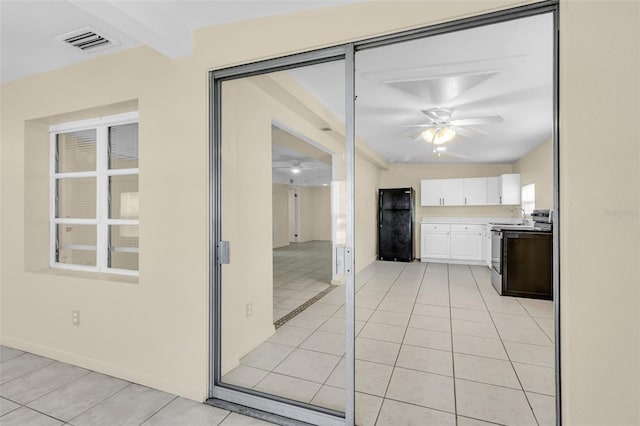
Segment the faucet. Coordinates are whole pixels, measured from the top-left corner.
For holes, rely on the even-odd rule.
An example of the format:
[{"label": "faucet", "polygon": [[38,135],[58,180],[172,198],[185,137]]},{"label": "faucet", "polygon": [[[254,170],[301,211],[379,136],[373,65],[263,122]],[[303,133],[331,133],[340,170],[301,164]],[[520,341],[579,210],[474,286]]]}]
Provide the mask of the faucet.
[{"label": "faucet", "polygon": [[523,208],[519,208],[515,207],[510,210],[510,213],[512,213],[517,210],[520,210],[522,214],[522,224],[526,224],[526,222],[527,222],[525,218],[526,214],[524,209]]}]

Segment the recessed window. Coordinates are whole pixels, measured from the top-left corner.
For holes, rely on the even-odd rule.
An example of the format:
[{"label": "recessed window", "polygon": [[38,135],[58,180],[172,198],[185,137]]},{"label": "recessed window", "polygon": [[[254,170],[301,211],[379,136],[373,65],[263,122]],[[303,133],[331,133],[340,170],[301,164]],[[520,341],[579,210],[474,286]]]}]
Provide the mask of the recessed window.
[{"label": "recessed window", "polygon": [[535,184],[531,183],[522,187],[521,194],[521,202],[522,208],[526,215],[531,215],[535,207]]},{"label": "recessed window", "polygon": [[56,268],[133,275],[138,275],[139,220],[138,157],[138,113],[128,113],[119,115],[50,126],[51,159],[50,164],[50,228],[51,246],[50,265]]}]

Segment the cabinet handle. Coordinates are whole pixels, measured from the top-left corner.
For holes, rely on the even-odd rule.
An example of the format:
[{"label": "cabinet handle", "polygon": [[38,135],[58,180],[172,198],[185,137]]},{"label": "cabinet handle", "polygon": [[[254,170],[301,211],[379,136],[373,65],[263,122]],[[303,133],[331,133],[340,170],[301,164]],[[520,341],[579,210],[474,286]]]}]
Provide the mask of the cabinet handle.
[{"label": "cabinet handle", "polygon": [[443,196],[442,201],[443,206],[445,204],[445,200]]},{"label": "cabinet handle", "polygon": [[467,202],[467,197],[465,197],[464,199],[464,203],[466,206]]},{"label": "cabinet handle", "polygon": [[499,199],[500,204],[502,204],[502,196],[500,196]]}]

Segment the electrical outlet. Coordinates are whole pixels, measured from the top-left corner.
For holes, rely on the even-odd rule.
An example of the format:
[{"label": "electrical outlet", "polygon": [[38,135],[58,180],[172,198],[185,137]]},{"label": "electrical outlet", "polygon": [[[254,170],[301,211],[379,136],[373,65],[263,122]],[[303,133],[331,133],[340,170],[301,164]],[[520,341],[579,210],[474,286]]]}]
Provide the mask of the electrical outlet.
[{"label": "electrical outlet", "polygon": [[247,318],[251,317],[253,312],[253,310],[252,303],[247,303],[245,313]]},{"label": "electrical outlet", "polygon": [[76,326],[79,326],[80,324],[80,311],[72,311],[72,324]]}]

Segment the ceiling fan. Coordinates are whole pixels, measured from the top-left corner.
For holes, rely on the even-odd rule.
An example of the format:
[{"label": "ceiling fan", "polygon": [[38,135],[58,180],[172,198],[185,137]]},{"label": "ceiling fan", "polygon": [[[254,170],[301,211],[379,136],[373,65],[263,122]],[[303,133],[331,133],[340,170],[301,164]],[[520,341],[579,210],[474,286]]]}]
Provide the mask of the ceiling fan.
[{"label": "ceiling fan", "polygon": [[292,174],[296,175],[301,174],[302,170],[306,170],[318,168],[318,165],[312,162],[298,161],[300,160],[290,161],[279,161],[275,160],[277,161],[273,161],[272,168],[273,170],[280,169],[288,169]]},{"label": "ceiling fan", "polygon": [[406,127],[421,127],[426,129],[413,135],[411,139],[416,139],[420,136],[426,142],[438,145],[445,143],[453,139],[458,133],[468,138],[472,138],[478,135],[488,135],[486,131],[470,126],[504,122],[504,119],[499,115],[480,117],[452,119],[452,111],[444,108],[435,108],[420,111],[426,115],[430,123],[410,125]]}]

